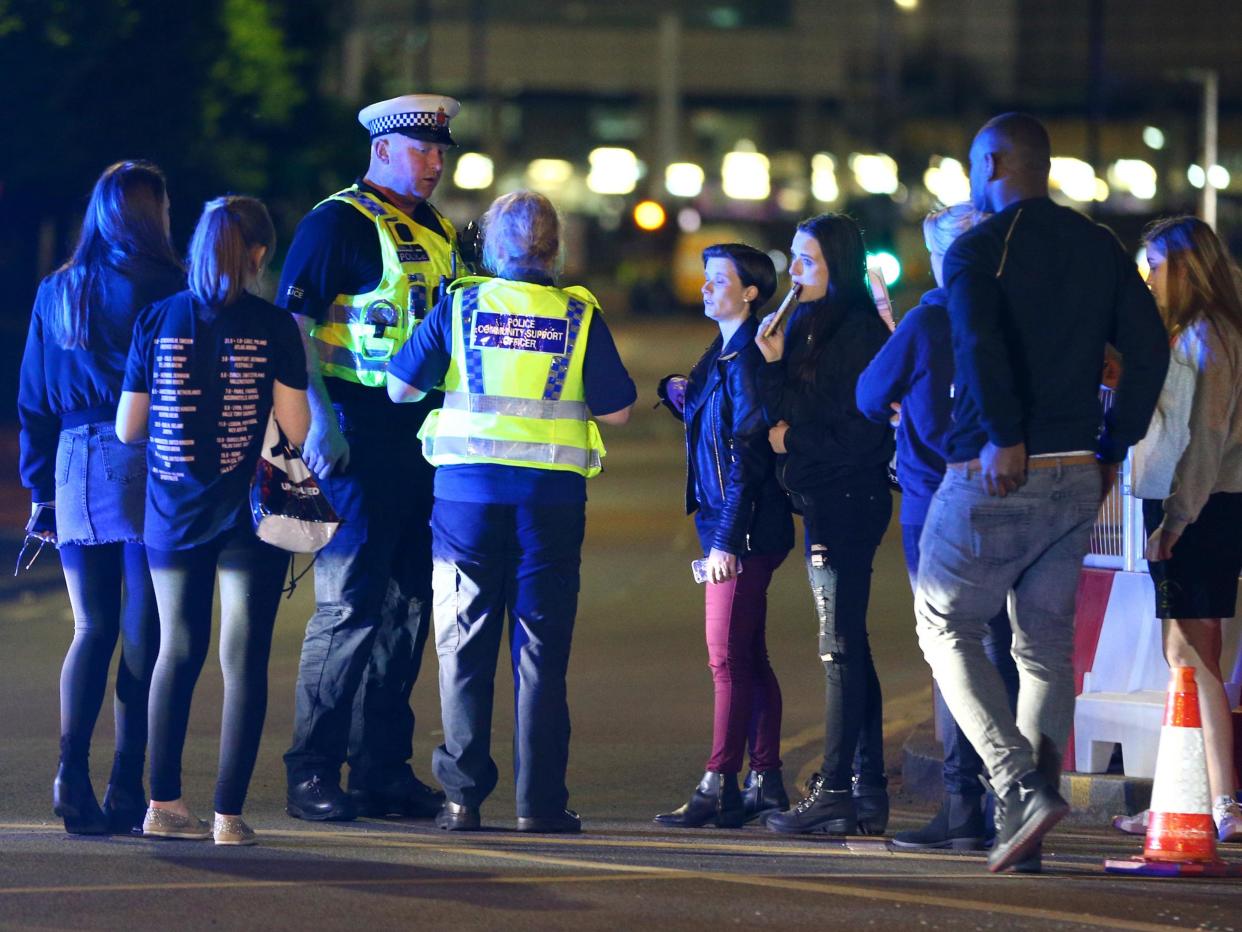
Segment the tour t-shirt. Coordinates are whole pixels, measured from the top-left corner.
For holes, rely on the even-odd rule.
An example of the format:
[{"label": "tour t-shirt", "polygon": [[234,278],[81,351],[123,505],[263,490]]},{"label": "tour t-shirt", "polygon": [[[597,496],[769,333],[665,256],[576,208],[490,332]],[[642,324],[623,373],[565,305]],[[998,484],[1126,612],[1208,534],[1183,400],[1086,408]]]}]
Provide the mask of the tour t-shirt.
[{"label": "tour t-shirt", "polygon": [[149,548],[178,551],[203,544],[249,520],[248,493],[272,404],[274,379],[298,391],[307,389],[306,360],[298,328],[289,313],[248,292],[229,306],[210,307],[187,290],[150,306],[137,321],[127,365],[123,391],[150,394],[147,494],[144,539]]}]

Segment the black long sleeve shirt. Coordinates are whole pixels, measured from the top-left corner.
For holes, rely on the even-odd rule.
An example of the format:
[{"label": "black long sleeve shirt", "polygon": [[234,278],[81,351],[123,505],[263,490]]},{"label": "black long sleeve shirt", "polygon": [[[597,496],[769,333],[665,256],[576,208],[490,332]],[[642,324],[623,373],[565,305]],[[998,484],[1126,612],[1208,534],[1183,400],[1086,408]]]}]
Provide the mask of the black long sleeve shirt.
[{"label": "black long sleeve shirt", "polygon": [[[1163,383],[1169,356],[1167,336],[1153,299],[1113,233],[1077,212],[1041,197],[1016,202],[957,239],[945,257],[944,270],[954,349],[955,381],[954,425],[948,440],[948,462],[962,462],[976,458],[987,441],[1003,447],[1025,442],[1028,455],[1094,449],[1104,462],[1118,462],[1145,433]],[[1102,417],[1098,393],[1106,342],[1115,346],[1123,356],[1123,374],[1110,412]]]}]

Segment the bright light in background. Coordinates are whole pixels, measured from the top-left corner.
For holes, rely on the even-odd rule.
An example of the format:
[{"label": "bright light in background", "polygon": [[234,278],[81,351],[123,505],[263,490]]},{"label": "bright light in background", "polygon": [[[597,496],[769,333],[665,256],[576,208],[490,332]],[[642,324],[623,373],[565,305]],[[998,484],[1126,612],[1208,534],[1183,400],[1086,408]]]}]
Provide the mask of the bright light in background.
[{"label": "bright light in background", "polygon": [[459,188],[469,190],[486,189],[492,185],[494,178],[494,167],[492,159],[482,153],[468,152],[462,154],[456,161],[453,178],[454,184]]},{"label": "bright light in background", "polygon": [[692,198],[697,196],[701,193],[705,178],[704,170],[697,164],[686,162],[669,163],[665,171],[665,186],[668,193],[676,197]]},{"label": "bright light in background", "polygon": [[691,207],[684,207],[678,212],[677,217],[679,229],[684,233],[693,233],[700,229],[702,222],[702,218],[699,212]]},{"label": "bright light in background", "polygon": [[1206,182],[1206,175],[1202,167],[1197,164],[1192,164],[1188,167],[1187,174],[1187,178],[1190,184],[1196,188],[1203,188]]},{"label": "bright light in background", "polygon": [[805,189],[801,187],[782,187],[777,191],[776,200],[777,204],[781,210],[792,213],[801,213],[806,206],[807,196]]},{"label": "bright light in background", "polygon": [[930,167],[925,171],[923,178],[925,187],[944,205],[951,205],[968,200],[970,196],[970,186],[969,179],[961,163],[954,158],[933,156]]},{"label": "bright light in background", "polygon": [[541,193],[556,193],[573,177],[573,167],[570,162],[559,159],[535,159],[530,162],[527,168],[527,178],[531,187]]},{"label": "bright light in background", "polygon": [[591,151],[588,157],[590,168],[586,182],[589,189],[595,193],[609,195],[623,195],[631,193],[635,188],[640,175],[639,163],[634,152],[625,148],[601,147]]},{"label": "bright light in background", "polygon": [[722,187],[727,197],[740,200],[763,200],[769,196],[770,190],[769,159],[761,153],[750,151],[733,151],[725,154],[722,164]]},{"label": "bright light in background", "polygon": [[834,203],[840,196],[839,186],[835,174],[836,161],[829,153],[818,153],[812,156],[811,163],[812,173],[811,177],[812,193],[816,200],[827,203]]},{"label": "bright light in background", "polygon": [[768,257],[772,260],[776,273],[778,276],[784,273],[788,266],[788,258],[785,253],[779,250],[773,249],[767,253]]},{"label": "bright light in background", "polygon": [[849,164],[858,185],[865,191],[872,194],[895,194],[899,185],[896,162],[889,156],[883,153],[873,154],[854,153],[849,156]]},{"label": "bright light in background", "polygon": [[1083,203],[1106,198],[1108,194],[1107,186],[1102,179],[1097,178],[1091,165],[1079,159],[1070,157],[1053,157],[1051,160],[1050,183],[1073,201]]},{"label": "bright light in background", "polygon": [[1136,159],[1121,159],[1113,163],[1109,168],[1107,174],[1108,182],[1115,187],[1128,192],[1138,199],[1149,200],[1155,196],[1157,185],[1157,173],[1155,168],[1145,161]]},{"label": "bright light in background", "polygon": [[901,264],[897,257],[890,252],[882,250],[867,254],[867,266],[878,270],[882,275],[887,286],[893,286],[900,278],[902,269]]},{"label": "bright light in background", "polygon": [[1136,263],[1141,276],[1146,280],[1150,272],[1150,268],[1146,256],[1146,248],[1142,247],[1137,251],[1135,259]]},{"label": "bright light in background", "polygon": [[919,6],[919,0],[894,0],[895,5],[900,9],[908,12],[916,10]]},{"label": "bright light in background", "polygon": [[1158,150],[1163,149],[1165,142],[1165,136],[1162,130],[1154,126],[1148,126],[1143,129],[1142,137],[1144,144],[1154,150]]},{"label": "bright light in background", "polygon": [[1216,164],[1207,169],[1206,180],[1213,188],[1220,189],[1224,189],[1228,187],[1230,183],[1230,173],[1222,165]]},{"label": "bright light in background", "polygon": [[636,226],[645,231],[655,231],[661,229],[666,221],[666,214],[664,208],[657,202],[650,200],[644,200],[635,205],[633,212],[633,216]]}]

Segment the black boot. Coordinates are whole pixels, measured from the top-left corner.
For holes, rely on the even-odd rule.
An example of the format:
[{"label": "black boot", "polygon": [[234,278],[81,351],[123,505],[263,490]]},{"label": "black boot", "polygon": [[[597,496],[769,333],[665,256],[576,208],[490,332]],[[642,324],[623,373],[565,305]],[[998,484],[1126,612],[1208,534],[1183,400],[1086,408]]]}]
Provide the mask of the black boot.
[{"label": "black boot", "polygon": [[351,774],[349,794],[361,815],[378,818],[394,816],[431,819],[437,816],[445,799],[445,793],[422,783],[407,766],[403,771],[386,782],[356,786]]},{"label": "black boot", "polygon": [[879,785],[862,783],[856,774],[852,783],[852,795],[855,802],[858,830],[861,835],[881,835],[885,832],[889,816],[889,799],[885,783]]},{"label": "black boot", "polygon": [[109,833],[114,834],[141,836],[143,822],[147,808],[147,800],[143,786],[140,781],[136,786],[125,786],[115,783],[108,783],[102,805],[102,809],[107,821]]},{"label": "black boot", "polygon": [[798,804],[788,811],[769,814],[764,824],[771,830],[783,833],[820,833],[849,835],[857,833],[857,817],[855,803],[850,790],[833,791],[826,788],[822,774],[815,773],[808,784],[806,795]]},{"label": "black boot", "polygon": [[1006,794],[997,796],[997,814],[996,839],[989,857],[988,869],[993,873],[1007,870],[1029,860],[1039,850],[1042,837],[1069,812],[1070,807],[1040,771],[1034,770],[1025,774],[1007,789]]},{"label": "black boot", "polygon": [[929,823],[920,829],[900,831],[893,836],[892,843],[895,848],[911,850],[948,849],[958,851],[981,850],[985,847],[986,826],[979,796],[946,795],[939,810]]},{"label": "black boot", "polygon": [[763,821],[770,813],[783,811],[789,809],[789,799],[783,784],[782,773],[780,769],[765,771],[749,771],[741,792],[744,816],[744,822],[748,823],[756,819]]},{"label": "black boot", "polygon": [[95,835],[108,833],[107,821],[97,801],[85,762],[75,766],[62,760],[58,768],[53,787],[53,812],[63,819],[66,832],[72,834]]},{"label": "black boot", "polygon": [[721,828],[736,828],[742,825],[745,817],[741,793],[738,788],[736,774],[723,774],[710,772],[705,773],[688,802],[674,812],[657,815],[653,821],[663,825],[681,827],[700,827],[710,822]]}]

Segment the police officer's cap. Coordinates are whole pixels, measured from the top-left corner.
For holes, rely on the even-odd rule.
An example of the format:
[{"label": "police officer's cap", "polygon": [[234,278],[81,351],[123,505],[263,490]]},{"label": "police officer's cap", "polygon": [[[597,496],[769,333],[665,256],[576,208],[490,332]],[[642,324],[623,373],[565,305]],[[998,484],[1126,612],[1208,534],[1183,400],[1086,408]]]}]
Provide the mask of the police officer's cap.
[{"label": "police officer's cap", "polygon": [[399,133],[411,138],[452,146],[456,145],[449,131],[449,122],[460,111],[460,102],[447,96],[428,94],[410,94],[371,104],[358,113],[359,122],[367,129],[372,139],[390,133]]}]

